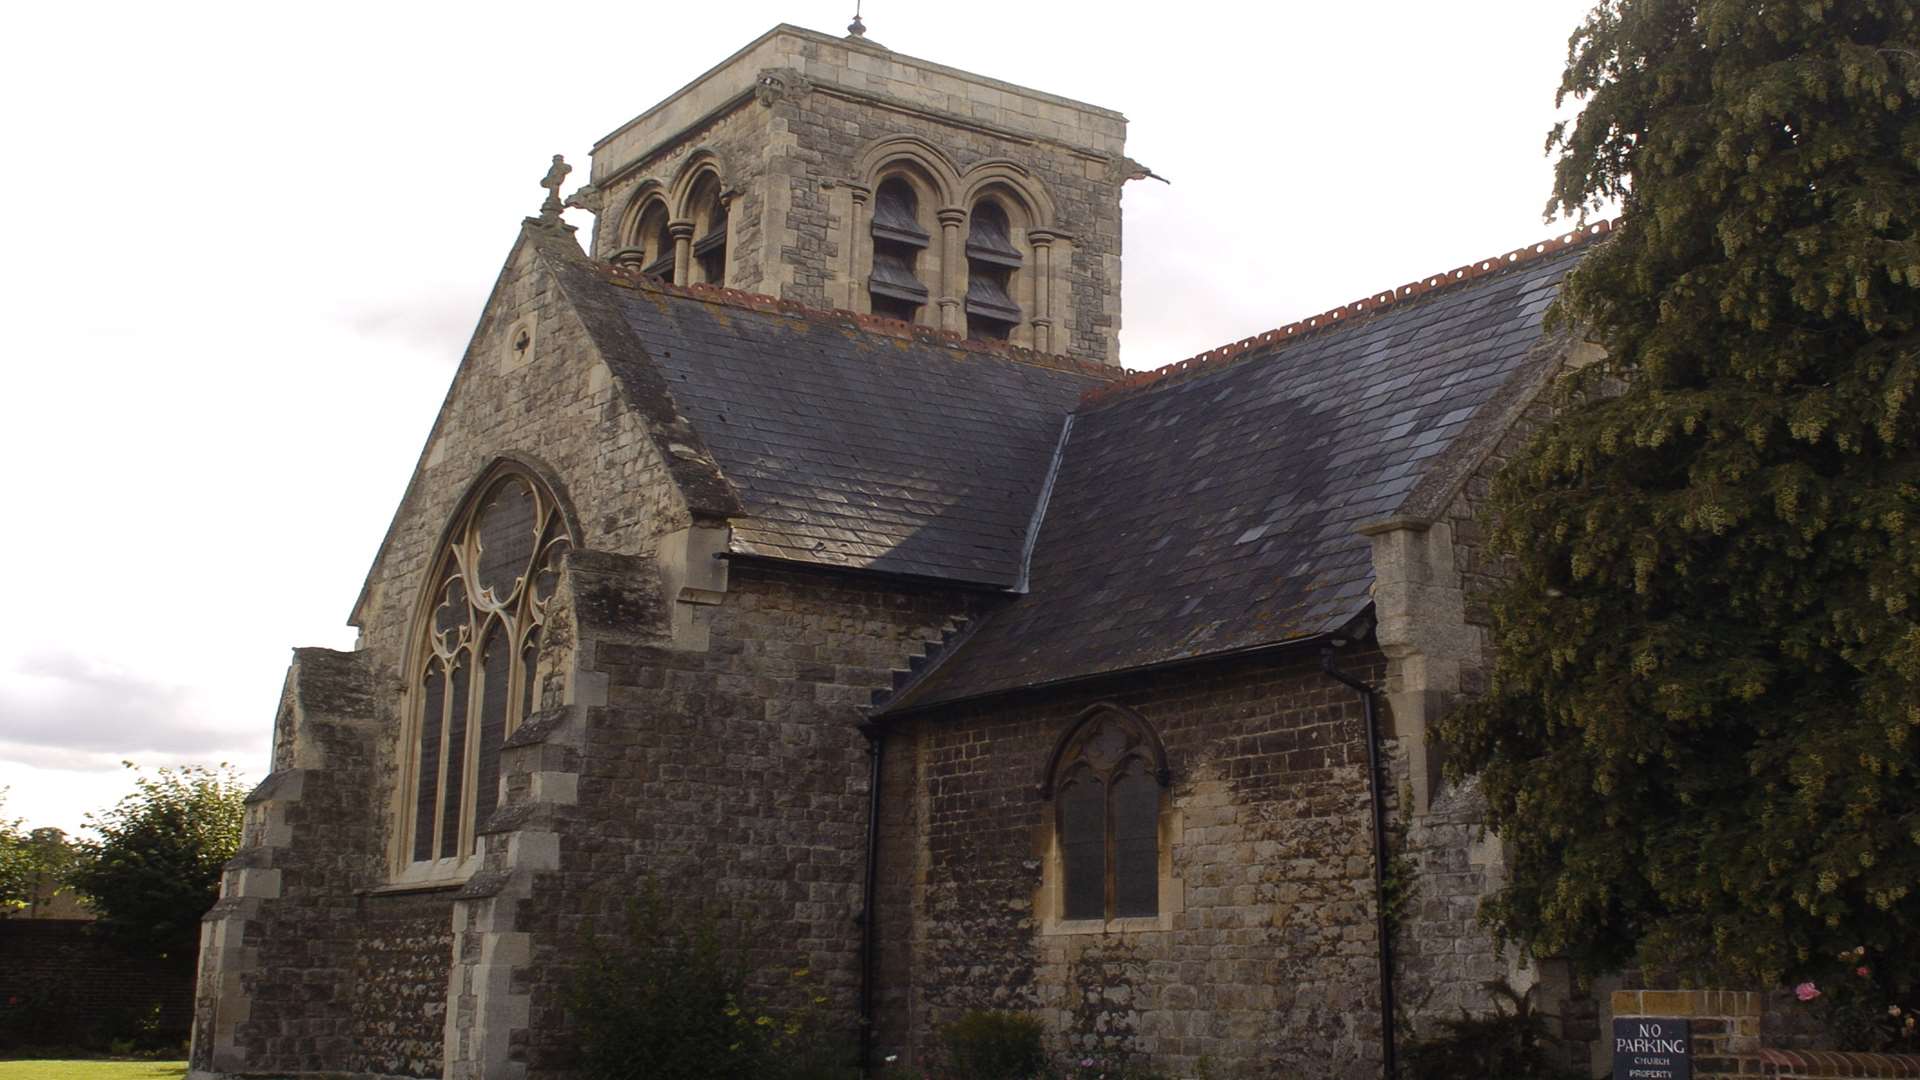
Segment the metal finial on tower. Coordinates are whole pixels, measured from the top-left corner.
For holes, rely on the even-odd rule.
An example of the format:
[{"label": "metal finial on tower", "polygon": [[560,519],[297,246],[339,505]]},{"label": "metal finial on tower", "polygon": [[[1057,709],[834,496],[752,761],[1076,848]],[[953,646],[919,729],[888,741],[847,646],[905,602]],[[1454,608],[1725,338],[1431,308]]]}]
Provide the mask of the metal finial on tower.
[{"label": "metal finial on tower", "polygon": [[860,12],[861,4],[860,0],[856,0],[856,12],[848,28],[848,36],[855,38],[864,38],[866,31]]}]

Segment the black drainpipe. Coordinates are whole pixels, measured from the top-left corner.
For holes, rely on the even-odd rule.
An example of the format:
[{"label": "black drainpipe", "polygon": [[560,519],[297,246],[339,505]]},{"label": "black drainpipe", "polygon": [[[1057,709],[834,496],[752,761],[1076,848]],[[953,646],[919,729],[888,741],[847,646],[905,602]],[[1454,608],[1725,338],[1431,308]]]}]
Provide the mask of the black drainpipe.
[{"label": "black drainpipe", "polygon": [[1379,759],[1380,749],[1374,690],[1371,686],[1336,669],[1333,647],[1322,649],[1321,666],[1324,673],[1357,692],[1363,703],[1372,823],[1373,870],[1377,930],[1383,1065],[1385,1080],[1397,1080],[1398,1075],[1394,1028],[1395,1003],[1392,945],[1385,902],[1385,878],[1387,862],[1384,810]]},{"label": "black drainpipe", "polygon": [[885,731],[879,723],[861,724],[860,731],[868,740],[869,764],[869,803],[865,842],[865,864],[860,921],[860,976],[858,1002],[860,1021],[860,1076],[871,1076],[875,1019],[873,1010],[877,873],[878,824]]}]

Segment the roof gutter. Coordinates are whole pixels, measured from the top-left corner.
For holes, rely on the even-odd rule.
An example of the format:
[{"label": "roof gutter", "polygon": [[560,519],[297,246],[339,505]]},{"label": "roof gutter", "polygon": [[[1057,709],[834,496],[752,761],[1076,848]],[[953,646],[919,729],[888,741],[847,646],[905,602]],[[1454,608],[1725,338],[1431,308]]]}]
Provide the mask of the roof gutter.
[{"label": "roof gutter", "polygon": [[[1328,643],[1347,634],[1344,629],[1234,649],[1079,675],[1053,680],[985,691],[956,698],[935,700],[930,702],[899,705],[885,702],[874,709],[874,717],[899,717],[939,708],[978,701],[1021,692],[1047,691],[1125,676],[1154,673],[1198,664],[1265,655]],[[916,681],[903,689],[905,697],[936,669],[930,665]]]}]

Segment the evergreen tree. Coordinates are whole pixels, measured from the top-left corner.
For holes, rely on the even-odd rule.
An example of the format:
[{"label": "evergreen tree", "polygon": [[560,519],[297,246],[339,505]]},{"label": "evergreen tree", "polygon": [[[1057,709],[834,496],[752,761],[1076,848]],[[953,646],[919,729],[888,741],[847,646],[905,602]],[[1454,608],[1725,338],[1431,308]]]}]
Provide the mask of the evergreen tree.
[{"label": "evergreen tree", "polygon": [[1597,972],[1639,960],[1670,976],[1776,982],[1824,975],[1860,945],[1891,981],[1920,973],[1920,401],[1920,6],[1906,0],[1603,0],[1572,38],[1561,93],[1585,104],[1548,142],[1560,151],[1550,214],[1622,202],[1619,225],[1570,275],[1555,317],[1605,348],[1608,358],[1569,380],[1561,413],[1503,471],[1495,490],[1495,541],[1514,573],[1495,598],[1495,675],[1491,694],[1456,711],[1445,726],[1459,772],[1479,775],[1512,875],[1489,912],[1504,935]]}]

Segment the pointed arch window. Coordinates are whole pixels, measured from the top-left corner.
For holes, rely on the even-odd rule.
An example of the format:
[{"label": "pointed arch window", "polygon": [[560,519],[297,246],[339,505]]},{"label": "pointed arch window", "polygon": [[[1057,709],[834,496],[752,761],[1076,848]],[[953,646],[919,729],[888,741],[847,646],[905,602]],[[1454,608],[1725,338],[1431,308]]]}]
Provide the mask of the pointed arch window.
[{"label": "pointed arch window", "polygon": [[462,512],[435,564],[431,609],[424,623],[413,679],[415,705],[405,851],[409,864],[432,864],[463,859],[475,851],[475,830],[495,809],[499,792],[500,754],[506,738],[537,706],[536,669],[542,628],[558,578],[560,558],[573,544],[556,499],[535,477],[517,470],[505,470]]},{"label": "pointed arch window", "polygon": [[1054,801],[1060,918],[1067,920],[1104,920],[1158,916],[1163,912],[1160,894],[1163,868],[1162,815],[1164,790],[1170,781],[1165,752],[1155,731],[1137,714],[1112,706],[1098,706],[1083,713],[1059,740],[1041,781],[1041,793]]},{"label": "pointed arch window", "polygon": [[919,263],[930,242],[930,236],[919,222],[918,197],[912,185],[902,177],[894,176],[881,181],[875,192],[872,223],[873,261],[869,287],[873,314],[913,323],[928,299],[929,291],[919,277]]}]

